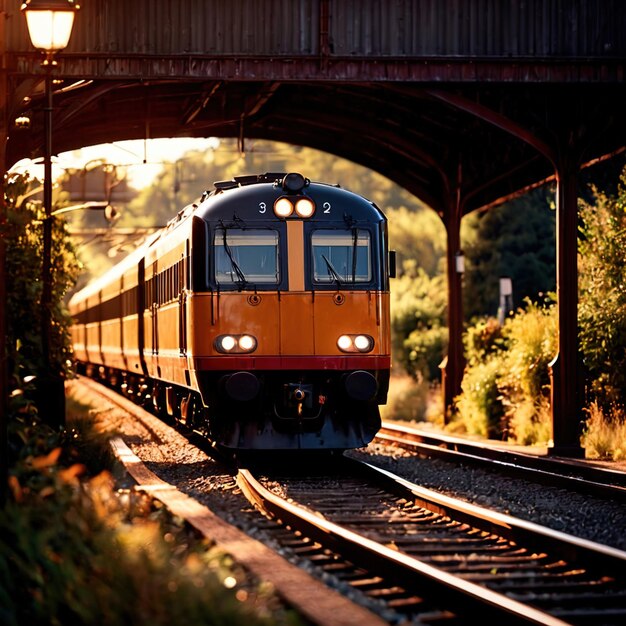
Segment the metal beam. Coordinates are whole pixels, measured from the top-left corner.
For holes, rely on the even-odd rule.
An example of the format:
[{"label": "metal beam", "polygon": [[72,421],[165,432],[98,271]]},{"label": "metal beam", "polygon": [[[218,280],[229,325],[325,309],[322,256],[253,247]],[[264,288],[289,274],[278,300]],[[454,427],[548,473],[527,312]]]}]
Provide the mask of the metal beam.
[{"label": "metal beam", "polygon": [[[618,58],[579,59],[575,58],[543,59],[539,65],[536,59],[515,58],[506,60],[468,57],[430,57],[348,56],[293,55],[159,54],[129,53],[101,52],[66,52],[60,66],[60,73],[68,77],[80,78],[137,80],[146,81],[162,79],[207,79],[235,81],[254,79],[264,81],[339,81],[357,83],[376,81],[404,83],[413,82],[428,84],[445,82],[460,84],[493,83],[530,84],[571,82],[578,83],[619,84],[626,75],[624,59]],[[38,57],[26,52],[14,52],[12,56],[13,73],[18,76],[38,74]]]}]

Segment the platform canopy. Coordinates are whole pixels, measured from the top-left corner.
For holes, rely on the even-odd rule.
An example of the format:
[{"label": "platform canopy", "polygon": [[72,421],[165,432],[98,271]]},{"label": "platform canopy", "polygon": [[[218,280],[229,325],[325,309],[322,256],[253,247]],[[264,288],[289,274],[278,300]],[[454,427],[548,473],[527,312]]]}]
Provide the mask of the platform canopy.
[{"label": "platform canopy", "polygon": [[[611,154],[626,145],[626,6],[618,0],[538,0],[521,3],[498,0],[399,0],[391,4],[372,0],[301,0],[286,3],[279,0],[217,2],[158,0],[130,2],[123,0],[86,0],[78,13],[69,47],[60,55],[52,74],[59,80],[54,97],[54,150],[58,152],[119,139],[189,136],[264,138],[314,147],[371,167],[404,186],[443,215],[460,192],[463,213],[491,205],[554,174],[555,140],[561,146],[577,142],[583,163]],[[19,0],[7,0],[5,38],[9,101],[7,163],[41,154],[43,143],[43,71],[38,53],[31,47]],[[15,126],[16,118],[30,118],[30,128]]]}]

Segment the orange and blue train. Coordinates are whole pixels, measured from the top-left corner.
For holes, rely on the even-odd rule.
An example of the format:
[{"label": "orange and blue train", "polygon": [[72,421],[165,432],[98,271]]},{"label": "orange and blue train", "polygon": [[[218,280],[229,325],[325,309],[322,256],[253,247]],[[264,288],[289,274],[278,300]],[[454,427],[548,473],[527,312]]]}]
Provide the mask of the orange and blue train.
[{"label": "orange and blue train", "polygon": [[313,182],[298,173],[266,173],[217,183],[198,202],[188,206],[140,248],[72,297],[69,306],[73,317],[72,338],[78,372],[102,379],[130,397],[208,437],[217,446],[233,450],[343,450],[368,445],[380,427],[379,405],[386,403],[390,372],[389,278],[394,274],[395,258],[388,248],[387,220],[375,203],[336,185]]}]

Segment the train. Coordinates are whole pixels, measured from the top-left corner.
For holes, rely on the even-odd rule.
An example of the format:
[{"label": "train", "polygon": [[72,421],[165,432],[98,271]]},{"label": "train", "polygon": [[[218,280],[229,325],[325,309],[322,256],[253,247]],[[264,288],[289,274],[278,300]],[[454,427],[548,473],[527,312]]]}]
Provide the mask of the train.
[{"label": "train", "polygon": [[389,284],[395,273],[395,254],[389,249],[387,218],[373,202],[340,186],[311,180],[296,172],[236,176],[231,180],[218,182],[118,264],[74,294],[68,304],[72,318],[71,335],[77,372],[103,381],[167,419],[206,436],[217,447],[227,450],[344,450],[366,446],[381,427],[379,406],[386,403],[391,367]]}]

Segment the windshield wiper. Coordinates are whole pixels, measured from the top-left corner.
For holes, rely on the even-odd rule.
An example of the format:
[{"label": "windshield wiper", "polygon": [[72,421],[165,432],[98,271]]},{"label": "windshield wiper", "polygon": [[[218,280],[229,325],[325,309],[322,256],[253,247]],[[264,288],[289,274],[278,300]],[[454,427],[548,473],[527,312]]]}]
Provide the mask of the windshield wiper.
[{"label": "windshield wiper", "polygon": [[326,264],[328,273],[331,278],[335,281],[338,287],[340,287],[342,283],[342,280],[339,274],[335,269],[332,264],[325,255],[322,254],[322,257]]},{"label": "windshield wiper", "polygon": [[231,264],[231,266],[235,273],[237,278],[236,283],[240,291],[247,284],[247,280],[242,270],[234,258],[230,247],[227,242],[227,230],[224,226],[223,231],[223,245]]},{"label": "windshield wiper", "polygon": [[352,261],[352,283],[355,284],[356,282],[357,257],[358,249],[358,228],[353,228],[353,238]]}]

